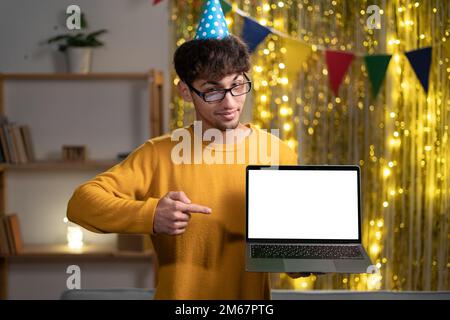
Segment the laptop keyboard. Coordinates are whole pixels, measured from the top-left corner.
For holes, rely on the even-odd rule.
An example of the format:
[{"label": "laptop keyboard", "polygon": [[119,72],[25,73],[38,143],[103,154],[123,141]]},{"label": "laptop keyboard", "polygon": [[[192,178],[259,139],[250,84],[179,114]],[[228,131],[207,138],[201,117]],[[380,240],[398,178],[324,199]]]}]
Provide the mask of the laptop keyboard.
[{"label": "laptop keyboard", "polygon": [[251,245],[251,258],[271,258],[294,259],[362,259],[363,257],[358,246],[338,246],[316,245],[275,245]]}]

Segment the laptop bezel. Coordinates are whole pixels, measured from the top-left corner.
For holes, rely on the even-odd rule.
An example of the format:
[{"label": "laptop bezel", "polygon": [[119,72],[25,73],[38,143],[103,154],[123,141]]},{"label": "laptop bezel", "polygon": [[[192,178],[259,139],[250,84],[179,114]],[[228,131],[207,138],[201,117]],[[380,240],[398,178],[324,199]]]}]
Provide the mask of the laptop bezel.
[{"label": "laptop bezel", "polygon": [[[360,167],[356,165],[281,165],[277,166],[263,165],[248,165],[246,168],[246,239],[247,243],[305,243],[318,244],[329,243],[344,244],[348,243],[351,244],[361,244],[361,221],[362,217],[361,210],[361,200]],[[248,197],[249,193],[249,170],[263,170],[322,170],[353,171],[357,172],[358,207],[358,239],[291,239],[293,238],[285,239],[249,238],[248,222],[249,220],[249,201]]]}]

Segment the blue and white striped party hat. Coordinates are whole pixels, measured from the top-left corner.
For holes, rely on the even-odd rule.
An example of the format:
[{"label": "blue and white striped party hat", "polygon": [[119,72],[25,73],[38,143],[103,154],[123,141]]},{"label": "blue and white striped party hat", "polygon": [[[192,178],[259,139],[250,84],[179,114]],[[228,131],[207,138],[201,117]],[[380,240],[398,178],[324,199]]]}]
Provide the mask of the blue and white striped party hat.
[{"label": "blue and white striped party hat", "polygon": [[206,39],[220,39],[229,36],[229,32],[219,0],[207,0],[203,7],[202,12],[201,18],[196,33],[195,40]]}]

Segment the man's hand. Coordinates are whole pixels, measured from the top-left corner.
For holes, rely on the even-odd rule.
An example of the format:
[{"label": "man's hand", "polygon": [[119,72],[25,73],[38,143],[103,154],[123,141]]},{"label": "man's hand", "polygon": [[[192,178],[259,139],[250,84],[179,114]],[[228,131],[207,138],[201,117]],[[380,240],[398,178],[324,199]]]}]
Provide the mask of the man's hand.
[{"label": "man's hand", "polygon": [[191,203],[191,202],[183,191],[169,191],[164,197],[160,199],[156,207],[153,225],[153,229],[154,233],[159,234],[178,235],[184,233],[191,217],[191,213],[197,213],[210,214],[212,209],[201,205]]},{"label": "man's hand", "polygon": [[294,279],[296,279],[302,277],[308,277],[312,275],[322,275],[325,273],[287,273],[288,276]]}]

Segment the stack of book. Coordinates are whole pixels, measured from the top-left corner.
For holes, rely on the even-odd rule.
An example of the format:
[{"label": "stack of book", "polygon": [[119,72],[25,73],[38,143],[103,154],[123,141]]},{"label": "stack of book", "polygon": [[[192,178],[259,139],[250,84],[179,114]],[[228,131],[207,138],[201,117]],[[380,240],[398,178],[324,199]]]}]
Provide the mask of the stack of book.
[{"label": "stack of book", "polygon": [[0,218],[0,254],[5,255],[13,255],[17,254],[21,252],[23,248],[22,238],[19,221],[18,215],[15,213],[9,214]]},{"label": "stack of book", "polygon": [[14,122],[9,122],[6,118],[0,119],[0,163],[21,164],[35,161],[34,149],[31,137],[30,129],[28,125],[20,125]]}]

